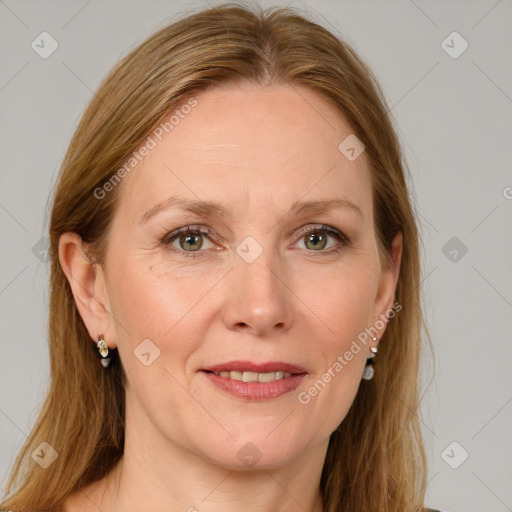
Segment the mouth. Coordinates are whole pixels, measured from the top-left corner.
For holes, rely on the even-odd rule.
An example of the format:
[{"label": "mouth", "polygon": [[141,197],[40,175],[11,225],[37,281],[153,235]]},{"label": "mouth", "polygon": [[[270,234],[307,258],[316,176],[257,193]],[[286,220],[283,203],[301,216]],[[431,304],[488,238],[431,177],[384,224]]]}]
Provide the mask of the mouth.
[{"label": "mouth", "polygon": [[292,364],[279,361],[275,361],[259,363],[248,361],[239,361],[237,360],[206,367],[201,369],[201,371],[215,374],[215,375],[245,382],[267,382],[290,377],[292,375],[299,375],[308,373],[304,368]]},{"label": "mouth", "polygon": [[244,361],[233,361],[201,369],[200,372],[204,374],[210,382],[220,389],[238,398],[253,400],[266,400],[278,397],[297,388],[301,381],[308,373],[305,369],[288,363],[279,362],[255,363]]},{"label": "mouth", "polygon": [[271,382],[285,378],[291,377],[292,373],[290,372],[279,371],[273,372],[263,372],[259,373],[257,372],[239,371],[233,370],[231,371],[222,371],[218,372],[208,371],[204,371],[207,373],[211,373],[220,377],[227,378],[244,382]]}]

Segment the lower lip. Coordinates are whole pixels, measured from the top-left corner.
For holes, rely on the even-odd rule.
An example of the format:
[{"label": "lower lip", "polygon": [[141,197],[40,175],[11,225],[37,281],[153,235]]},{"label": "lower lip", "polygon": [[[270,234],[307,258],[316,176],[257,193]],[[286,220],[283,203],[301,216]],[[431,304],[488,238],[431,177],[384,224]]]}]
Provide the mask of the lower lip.
[{"label": "lower lip", "polygon": [[244,382],[226,377],[222,377],[214,374],[202,371],[212,384],[238,398],[255,401],[262,400],[267,400],[276,398],[288,392],[295,390],[307,373],[292,375],[288,377],[269,382],[259,383],[261,382]]}]

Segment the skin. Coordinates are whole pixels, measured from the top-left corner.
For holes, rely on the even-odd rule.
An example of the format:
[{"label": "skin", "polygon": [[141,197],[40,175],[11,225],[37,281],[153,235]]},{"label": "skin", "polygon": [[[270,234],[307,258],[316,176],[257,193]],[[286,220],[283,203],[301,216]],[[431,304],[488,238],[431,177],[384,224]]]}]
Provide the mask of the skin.
[{"label": "skin", "polygon": [[[73,232],[61,235],[59,259],[72,287],[75,300],[93,342],[102,334],[110,347],[117,347],[127,374],[125,452],[117,468],[104,479],[69,497],[66,510],[138,511],[142,510],[257,511],[322,511],[319,483],[329,438],[346,415],[356,395],[371,344],[366,345],[306,406],[297,397],[319,379],[365,328],[370,328],[393,305],[402,249],[401,234],[395,238],[392,249],[393,265],[382,267],[374,231],[370,170],[364,153],[352,163],[337,148],[352,131],[337,111],[318,94],[302,87],[228,86],[214,88],[197,96],[198,104],[123,181],[119,206],[114,218],[104,267],[93,268],[84,254],[88,249]],[[249,402],[217,389],[199,370],[205,366],[237,359],[255,361],[284,361],[304,367],[308,373],[296,390],[271,400]],[[220,202],[235,214],[232,218],[201,218],[172,207],[141,224],[141,215],[170,196]],[[178,237],[166,247],[159,241],[168,233],[187,224],[212,228],[215,238],[202,237],[201,257],[193,258]],[[360,211],[348,207],[317,214],[289,215],[288,211],[295,200],[341,199],[352,202]],[[318,228],[320,223],[330,226],[350,237],[349,246],[328,234],[326,245],[310,243],[299,227]],[[235,250],[248,235],[254,238],[264,251],[253,263],[247,263]],[[147,367],[133,353],[143,339],[151,339],[161,354]],[[256,447],[262,457],[250,468],[236,454],[247,442]]]}]

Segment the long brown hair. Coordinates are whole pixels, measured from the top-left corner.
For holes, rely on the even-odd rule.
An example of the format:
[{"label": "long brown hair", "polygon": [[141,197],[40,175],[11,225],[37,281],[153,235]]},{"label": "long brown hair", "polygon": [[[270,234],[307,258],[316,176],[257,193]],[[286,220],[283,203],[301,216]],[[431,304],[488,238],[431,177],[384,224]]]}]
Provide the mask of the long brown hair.
[{"label": "long brown hair", "polygon": [[[384,96],[372,72],[346,43],[315,21],[305,18],[296,8],[253,8],[231,3],[190,14],[156,32],[117,64],[101,84],[82,117],[65,156],[54,193],[49,230],[51,266],[49,330],[50,386],[39,416],[14,465],[7,490],[10,497],[0,504],[3,509],[25,511],[58,510],[68,495],[110,473],[123,453],[124,435],[125,377],[121,363],[105,371],[99,363],[58,258],[58,238],[68,230],[77,233],[89,244],[95,264],[103,264],[108,234],[121,186],[117,186],[100,201],[93,192],[106,183],[165,117],[212,85],[245,81],[265,85],[303,85],[323,96],[341,113],[363,144],[371,168],[375,228],[383,261],[387,262],[393,236],[401,230],[404,244],[395,299],[403,308],[390,322],[379,347],[378,362],[373,380],[363,382],[347,415],[331,437],[321,479],[321,489],[326,512],[345,510],[364,512],[416,512],[423,509],[426,478],[426,459],[419,422],[419,369],[422,329],[424,323],[420,301],[420,276],[419,239],[407,182],[407,170]],[[48,469],[41,468],[30,455],[43,442],[49,443],[59,456]]]}]

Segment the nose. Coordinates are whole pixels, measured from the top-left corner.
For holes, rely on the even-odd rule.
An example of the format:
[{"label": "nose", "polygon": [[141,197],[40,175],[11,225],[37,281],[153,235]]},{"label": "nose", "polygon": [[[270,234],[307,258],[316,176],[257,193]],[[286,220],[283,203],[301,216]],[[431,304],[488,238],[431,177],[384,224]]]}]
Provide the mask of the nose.
[{"label": "nose", "polygon": [[273,258],[270,251],[264,251],[253,263],[248,263],[242,258],[237,256],[233,268],[227,277],[228,281],[226,292],[226,300],[224,305],[223,318],[226,325],[229,329],[253,334],[259,336],[271,336],[278,332],[281,333],[291,328],[295,314],[293,304],[294,293],[287,281],[284,269],[277,257]]}]

